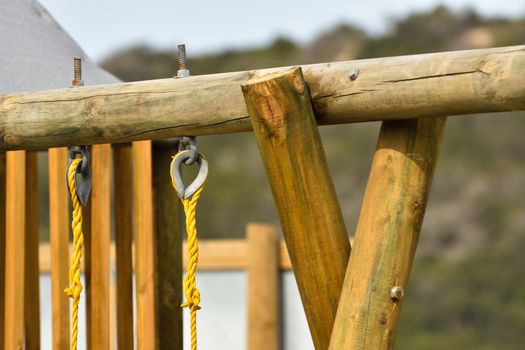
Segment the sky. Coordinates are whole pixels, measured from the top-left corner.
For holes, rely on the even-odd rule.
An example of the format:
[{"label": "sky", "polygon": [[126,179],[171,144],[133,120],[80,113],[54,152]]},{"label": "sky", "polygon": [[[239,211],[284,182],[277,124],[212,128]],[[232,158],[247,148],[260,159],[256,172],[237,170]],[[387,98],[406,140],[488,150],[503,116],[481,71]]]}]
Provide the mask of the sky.
[{"label": "sky", "polygon": [[321,32],[341,23],[355,24],[373,34],[379,34],[387,30],[392,19],[402,17],[413,11],[429,9],[442,3],[454,9],[474,8],[483,16],[525,17],[525,1],[519,0],[369,0],[365,1],[335,0],[288,0],[189,0],[185,1],[151,0],[96,0],[82,1],[60,0],[39,0],[63,27],[81,46],[92,59],[100,61],[115,51],[136,44],[146,44],[161,48],[175,48],[177,43],[186,43],[188,55],[265,44],[280,34],[305,43]]}]

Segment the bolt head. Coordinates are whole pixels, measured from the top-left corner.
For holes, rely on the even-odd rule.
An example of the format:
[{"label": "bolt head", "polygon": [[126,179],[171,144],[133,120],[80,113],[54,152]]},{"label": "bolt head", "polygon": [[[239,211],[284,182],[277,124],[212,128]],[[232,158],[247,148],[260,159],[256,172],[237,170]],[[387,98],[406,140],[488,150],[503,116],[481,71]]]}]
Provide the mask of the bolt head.
[{"label": "bolt head", "polygon": [[359,75],[359,70],[355,68],[349,71],[348,76],[351,81],[353,81],[357,79]]},{"label": "bolt head", "polygon": [[402,287],[398,286],[394,286],[389,290],[389,294],[392,299],[395,300],[399,300],[403,298],[404,296],[404,291]]}]

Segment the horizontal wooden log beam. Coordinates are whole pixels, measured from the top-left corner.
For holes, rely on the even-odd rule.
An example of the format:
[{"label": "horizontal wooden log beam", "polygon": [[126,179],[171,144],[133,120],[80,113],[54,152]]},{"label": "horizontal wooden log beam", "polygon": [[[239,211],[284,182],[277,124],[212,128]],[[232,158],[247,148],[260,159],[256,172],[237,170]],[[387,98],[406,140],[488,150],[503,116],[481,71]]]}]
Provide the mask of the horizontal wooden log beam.
[{"label": "horizontal wooden log beam", "polygon": [[[233,271],[244,270],[248,267],[249,252],[248,241],[244,239],[218,239],[214,240],[203,240],[199,241],[199,271]],[[39,263],[40,273],[50,273],[51,269],[51,249],[49,243],[41,243],[39,247]],[[279,241],[278,250],[278,265],[280,270],[288,270],[292,269],[291,264],[286,245],[284,241]],[[182,249],[184,269],[186,268],[187,260],[187,243],[184,241]],[[115,257],[115,245],[112,243],[110,247],[110,262],[114,265]],[[72,246],[70,245],[70,252],[72,252]]]},{"label": "horizontal wooden log beam", "polygon": [[[199,76],[67,89],[13,94],[0,96],[0,151],[20,149],[41,149],[78,144],[117,143],[148,139],[158,139],[186,135],[202,135],[251,131],[251,125],[240,85],[251,78],[283,70],[282,68]],[[318,124],[322,125],[358,122],[521,110],[525,110],[525,46],[509,47],[350,61],[302,66],[305,80],[309,87]],[[355,80],[349,78],[350,69],[356,69],[360,72]]]}]

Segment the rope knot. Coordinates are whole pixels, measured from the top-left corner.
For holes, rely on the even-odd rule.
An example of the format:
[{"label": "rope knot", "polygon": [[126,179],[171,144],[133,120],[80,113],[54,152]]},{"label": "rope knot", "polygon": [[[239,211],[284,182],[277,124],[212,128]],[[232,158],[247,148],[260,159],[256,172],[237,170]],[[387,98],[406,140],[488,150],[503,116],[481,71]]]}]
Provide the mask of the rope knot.
[{"label": "rope knot", "polygon": [[180,307],[186,307],[190,309],[191,310],[200,310],[201,308],[199,304],[200,304],[200,291],[196,288],[186,295],[186,302],[182,303]]},{"label": "rope knot", "polygon": [[82,284],[75,281],[72,286],[64,289],[64,291],[68,297],[73,298],[73,299],[80,298],[80,296],[83,290],[83,288]]}]

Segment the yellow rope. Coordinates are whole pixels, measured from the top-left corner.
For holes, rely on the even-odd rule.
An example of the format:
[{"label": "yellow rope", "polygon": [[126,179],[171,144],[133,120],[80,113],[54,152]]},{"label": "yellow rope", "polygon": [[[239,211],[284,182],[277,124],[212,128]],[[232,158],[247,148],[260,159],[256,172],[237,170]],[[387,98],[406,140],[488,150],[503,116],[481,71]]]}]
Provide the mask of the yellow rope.
[{"label": "yellow rope", "polygon": [[[183,284],[186,301],[180,305],[183,307],[187,307],[190,312],[191,350],[197,350],[197,312],[200,308],[200,293],[196,286],[196,274],[199,254],[196,224],[196,209],[198,200],[204,188],[204,184],[188,199],[181,198],[186,219],[186,229],[188,237],[187,241],[188,259],[187,269]],[[176,190],[176,186],[172,176],[172,185]],[[173,169],[172,165],[169,169]]]},{"label": "yellow rope", "polygon": [[77,350],[78,328],[78,315],[80,296],[83,289],[80,277],[82,249],[83,245],[82,220],[82,206],[78,198],[75,183],[75,175],[76,169],[82,159],[76,158],[71,163],[68,169],[68,183],[73,205],[72,225],[73,235],[73,254],[71,258],[69,274],[70,287],[66,288],[64,290],[68,297],[72,298],[72,309],[71,320],[72,318],[71,349],[73,350]]}]

